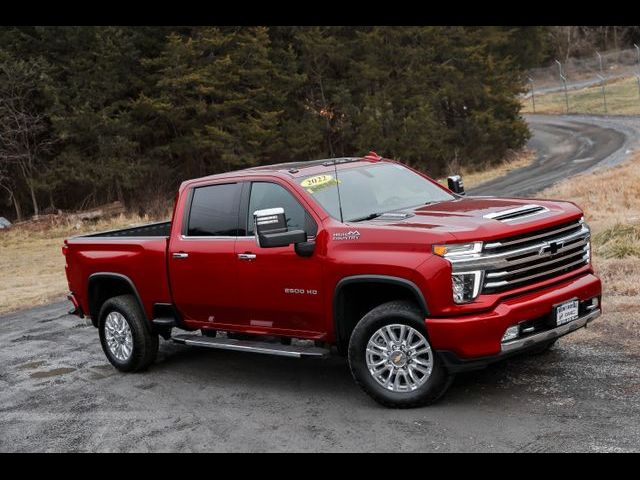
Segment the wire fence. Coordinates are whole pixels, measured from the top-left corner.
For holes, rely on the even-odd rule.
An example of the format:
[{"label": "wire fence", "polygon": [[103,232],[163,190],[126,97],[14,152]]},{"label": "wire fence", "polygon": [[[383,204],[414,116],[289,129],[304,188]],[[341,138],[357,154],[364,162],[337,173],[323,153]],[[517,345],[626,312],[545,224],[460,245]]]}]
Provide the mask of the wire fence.
[{"label": "wire fence", "polygon": [[547,67],[531,69],[528,73],[527,93],[523,96],[527,100],[524,106],[524,111],[536,113],[594,113],[617,114],[640,114],[640,44],[630,49],[602,52],[596,52],[592,57],[570,58],[565,61],[557,59]]}]

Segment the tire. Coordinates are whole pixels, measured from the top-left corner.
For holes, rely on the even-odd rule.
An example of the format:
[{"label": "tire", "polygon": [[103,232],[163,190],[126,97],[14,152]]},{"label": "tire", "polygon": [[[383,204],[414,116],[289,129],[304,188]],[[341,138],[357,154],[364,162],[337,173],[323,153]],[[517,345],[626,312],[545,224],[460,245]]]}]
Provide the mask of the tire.
[{"label": "tire", "polygon": [[[432,350],[428,351],[425,346],[431,349],[421,311],[410,301],[393,301],[381,305],[368,312],[358,323],[353,331],[349,342],[348,357],[351,372],[356,382],[369,396],[382,405],[392,408],[412,408],[432,404],[444,394],[453,381],[453,376],[448,373],[438,355]],[[406,360],[402,383],[406,385],[398,385],[395,392],[386,388],[370,373],[367,361],[367,347],[370,340],[380,339],[378,333],[383,327],[392,326],[392,331],[397,330],[396,337],[400,337],[400,327],[405,326],[405,332],[411,332],[407,327],[413,329],[408,343],[417,346],[420,338],[420,345],[416,351],[427,351],[417,358],[421,362],[428,361],[431,365],[430,374],[416,373],[416,368],[427,369],[417,364],[416,357],[411,357],[412,350],[408,350],[408,355],[402,358]],[[412,372],[419,382],[408,380],[408,370],[413,368]],[[390,362],[388,367],[380,368],[389,368],[393,366]],[[393,378],[399,377],[397,372]],[[414,384],[410,388],[409,381]],[[407,364],[413,363],[412,368]]]},{"label": "tire", "polygon": [[[156,359],[159,343],[158,335],[152,331],[134,295],[121,295],[107,300],[101,308],[99,316],[99,333],[101,345],[108,360],[115,368],[123,372],[133,372],[145,370]],[[126,355],[129,350],[119,350],[115,348],[110,348],[107,340],[110,334],[110,326],[114,321],[119,325],[123,325],[122,330],[126,331],[128,326],[131,344],[130,354]],[[126,327],[121,321],[126,321]],[[112,314],[111,320],[107,318]]]}]

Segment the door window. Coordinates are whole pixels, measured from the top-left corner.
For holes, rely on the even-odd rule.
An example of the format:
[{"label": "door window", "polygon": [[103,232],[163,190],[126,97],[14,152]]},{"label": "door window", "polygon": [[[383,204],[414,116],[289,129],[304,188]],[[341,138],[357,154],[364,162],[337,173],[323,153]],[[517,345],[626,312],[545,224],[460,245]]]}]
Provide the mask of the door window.
[{"label": "door window", "polygon": [[193,193],[187,231],[187,236],[233,236],[244,235],[244,231],[240,231],[238,223],[238,213],[241,190],[241,184],[235,183],[231,184],[221,184],[195,188]]},{"label": "door window", "polygon": [[250,195],[247,222],[248,235],[253,235],[254,231],[253,224],[253,215],[256,210],[281,207],[284,209],[287,222],[288,229],[291,230],[301,229],[306,231],[308,236],[315,236],[317,232],[317,225],[313,219],[300,204],[292,194],[279,184],[268,182],[253,182]]}]

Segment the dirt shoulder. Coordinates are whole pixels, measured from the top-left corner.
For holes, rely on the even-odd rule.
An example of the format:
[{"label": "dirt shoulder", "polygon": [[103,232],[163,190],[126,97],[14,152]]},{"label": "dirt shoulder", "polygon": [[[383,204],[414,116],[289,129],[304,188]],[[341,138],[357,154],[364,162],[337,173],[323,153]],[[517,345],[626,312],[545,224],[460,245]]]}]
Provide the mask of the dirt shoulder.
[{"label": "dirt shoulder", "polygon": [[594,322],[592,332],[603,338],[613,339],[639,352],[640,320],[637,314],[640,303],[640,153],[627,162],[611,169],[578,175],[542,192],[539,197],[567,200],[574,202],[584,210],[586,219],[592,230],[593,261],[596,272],[603,282],[603,306],[604,314],[601,321]]},{"label": "dirt shoulder", "polygon": [[121,214],[111,218],[94,221],[83,221],[72,215],[51,215],[33,223],[28,221],[0,232],[0,314],[48,303],[53,300],[62,298],[68,291],[67,281],[65,275],[65,260],[61,250],[65,238],[88,233],[120,228],[153,221],[149,218],[131,214]]}]

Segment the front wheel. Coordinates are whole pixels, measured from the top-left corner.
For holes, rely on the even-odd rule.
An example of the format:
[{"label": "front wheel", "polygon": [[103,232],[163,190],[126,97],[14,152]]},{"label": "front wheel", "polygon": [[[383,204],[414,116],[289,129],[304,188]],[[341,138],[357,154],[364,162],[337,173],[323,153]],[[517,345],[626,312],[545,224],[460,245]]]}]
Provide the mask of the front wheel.
[{"label": "front wheel", "polygon": [[111,364],[119,370],[125,372],[131,372],[144,370],[155,360],[159,346],[158,334],[152,332],[136,299],[133,295],[121,295],[107,300],[102,306],[99,316],[99,334],[102,348]]},{"label": "front wheel", "polygon": [[437,354],[432,349],[427,336],[422,315],[413,303],[404,301],[392,301],[376,307],[364,316],[356,326],[350,339],[348,353],[350,369],[355,380],[365,392],[382,405],[394,408],[409,408],[431,404],[440,398],[451,384],[453,377],[448,374]]}]

